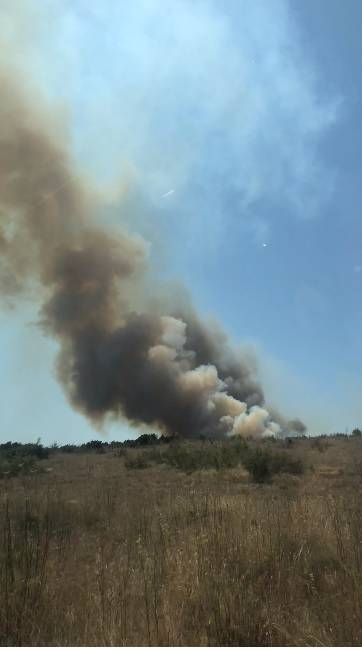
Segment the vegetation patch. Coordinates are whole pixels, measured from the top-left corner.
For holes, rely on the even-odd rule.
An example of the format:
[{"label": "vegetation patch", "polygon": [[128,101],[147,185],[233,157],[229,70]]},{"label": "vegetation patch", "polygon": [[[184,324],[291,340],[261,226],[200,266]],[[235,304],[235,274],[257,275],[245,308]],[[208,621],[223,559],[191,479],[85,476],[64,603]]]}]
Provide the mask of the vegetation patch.
[{"label": "vegetation patch", "polygon": [[244,465],[249,472],[254,482],[259,483],[270,481],[275,474],[286,473],[298,475],[302,474],[304,470],[303,462],[299,459],[296,459],[285,453],[271,453],[263,449],[255,448],[257,449],[249,449],[244,460]]},{"label": "vegetation patch", "polygon": [[262,448],[249,445],[241,438],[222,441],[209,442],[175,442],[165,446],[152,447],[132,457],[127,457],[125,465],[128,469],[145,469],[153,463],[166,465],[187,473],[204,470],[224,470],[233,469],[241,465],[248,470],[253,481],[259,483],[270,481],[274,475],[279,473],[302,474],[304,470],[302,461],[293,457],[288,453],[279,453]]},{"label": "vegetation patch", "polygon": [[41,445],[39,440],[36,444],[23,444],[15,442],[8,442],[0,445],[0,478],[10,478],[18,475],[22,475],[42,471],[42,468],[37,461],[48,458],[48,450]]}]

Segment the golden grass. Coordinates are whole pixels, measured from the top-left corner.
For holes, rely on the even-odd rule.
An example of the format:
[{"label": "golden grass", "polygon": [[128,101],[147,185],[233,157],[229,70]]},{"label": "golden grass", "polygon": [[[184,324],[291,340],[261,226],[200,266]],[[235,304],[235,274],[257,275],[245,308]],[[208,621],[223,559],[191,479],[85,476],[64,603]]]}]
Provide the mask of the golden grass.
[{"label": "golden grass", "polygon": [[357,460],[362,450],[362,440],[336,440],[320,452],[307,439],[294,444],[292,452],[303,459],[308,471],[302,476],[278,475],[270,485],[253,485],[242,468],[184,473],[162,465],[127,471],[124,458],[117,458],[112,454],[55,454],[43,462],[46,472],[1,481],[0,630],[2,645],[312,645],[362,645],[362,474]]}]

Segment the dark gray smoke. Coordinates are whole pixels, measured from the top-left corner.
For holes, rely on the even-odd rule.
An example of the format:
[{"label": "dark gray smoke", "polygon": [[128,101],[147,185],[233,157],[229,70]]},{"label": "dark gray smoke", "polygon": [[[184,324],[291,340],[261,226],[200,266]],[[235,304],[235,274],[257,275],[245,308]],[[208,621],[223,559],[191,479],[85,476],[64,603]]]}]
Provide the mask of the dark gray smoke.
[{"label": "dark gray smoke", "polygon": [[95,220],[99,198],[77,176],[66,148],[54,135],[49,116],[36,114],[24,96],[4,74],[0,79],[0,284],[3,295],[20,296],[25,292],[34,293],[42,302],[40,322],[45,331],[60,342],[60,353],[57,362],[57,375],[72,405],[99,427],[107,416],[125,417],[131,422],[156,426],[166,434],[190,437],[202,434],[214,437],[227,434],[258,435],[278,433],[280,427],[263,406],[263,393],[246,361],[237,357],[228,345],[226,337],[221,331],[202,322],[191,307],[182,306],[167,314],[160,313],[159,308],[148,308],[146,313],[139,306],[147,248],[144,242],[127,234],[98,227]]},{"label": "dark gray smoke", "polygon": [[288,431],[301,435],[305,434],[307,430],[306,426],[300,419],[296,418],[297,419],[290,420],[288,421],[287,426]]}]

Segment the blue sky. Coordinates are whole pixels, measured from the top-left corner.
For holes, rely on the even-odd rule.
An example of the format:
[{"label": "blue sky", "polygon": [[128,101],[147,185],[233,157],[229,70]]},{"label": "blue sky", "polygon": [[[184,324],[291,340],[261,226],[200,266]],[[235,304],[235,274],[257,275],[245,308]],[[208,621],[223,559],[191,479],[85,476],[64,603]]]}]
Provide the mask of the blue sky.
[{"label": "blue sky", "polygon": [[[151,271],[163,281],[183,281],[201,313],[218,318],[234,343],[255,348],[267,398],[290,416],[299,415],[313,432],[344,430],[361,424],[362,309],[360,300],[362,277],[360,172],[362,131],[360,121],[361,86],[358,68],[362,49],[358,29],[362,16],[360,0],[304,0],[230,0],[226,3],[209,0],[141,0],[127,1],[7,0],[0,5],[0,45],[7,50],[9,65],[25,71],[40,99],[50,102],[64,127],[79,168],[103,188],[109,200],[99,220],[125,224],[151,241]],[[2,412],[0,438],[26,440],[41,437],[45,442],[82,441],[98,435],[81,416],[73,412],[52,375],[56,345],[30,324],[36,319],[37,306],[28,304],[3,313],[0,334]],[[107,433],[109,438],[132,435],[126,424],[117,424]]]}]

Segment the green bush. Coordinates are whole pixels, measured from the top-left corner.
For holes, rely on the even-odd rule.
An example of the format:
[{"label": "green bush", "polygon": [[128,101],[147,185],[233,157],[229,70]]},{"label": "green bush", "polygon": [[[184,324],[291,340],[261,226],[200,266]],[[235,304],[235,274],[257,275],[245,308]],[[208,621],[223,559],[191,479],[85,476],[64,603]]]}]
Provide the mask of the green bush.
[{"label": "green bush", "polygon": [[6,455],[0,454],[0,478],[11,478],[18,475],[22,474],[22,475],[30,473],[36,471],[37,467],[35,459],[33,456],[22,457],[19,455]]},{"label": "green bush", "polygon": [[298,475],[303,473],[304,469],[302,461],[291,457],[286,453],[273,454],[263,449],[255,449],[249,450],[244,461],[244,465],[251,475],[253,482],[262,483],[269,481],[273,475],[280,473],[288,473]]},{"label": "green bush", "polygon": [[160,447],[154,448],[147,453],[147,460],[158,463],[164,463],[182,471],[189,472],[206,469],[215,469],[219,470],[235,467],[241,463],[246,451],[247,446],[243,440],[228,440],[227,441],[211,442],[204,441],[200,442],[186,442],[171,444],[160,449]]},{"label": "green bush", "polygon": [[14,442],[8,442],[0,445],[0,478],[9,478],[21,474],[25,474],[40,471],[40,467],[36,461],[47,459],[49,455],[49,450],[43,447],[39,440],[34,444],[29,443],[25,444]]},{"label": "green bush", "polygon": [[99,451],[104,449],[103,448],[108,446],[108,444],[109,443],[98,440],[92,440],[85,443],[83,443],[79,448],[92,451],[96,451],[101,452]]},{"label": "green bush", "polygon": [[257,449],[250,452],[245,459],[244,464],[245,468],[250,472],[253,481],[257,483],[263,483],[270,480],[272,474],[270,464],[270,454],[263,450]]},{"label": "green bush", "polygon": [[67,444],[60,447],[59,450],[65,453],[74,453],[79,448],[75,445],[71,444]]},{"label": "green bush", "polygon": [[275,454],[271,460],[270,466],[272,474],[281,473],[287,473],[291,474],[298,475],[302,474],[304,470],[303,464],[301,460],[292,457],[287,454]]},{"label": "green bush", "polygon": [[143,434],[138,437],[135,441],[135,445],[138,446],[146,446],[158,444],[159,442],[157,435],[153,433],[154,434]]},{"label": "green bush", "polygon": [[24,444],[16,442],[7,442],[0,445],[0,454],[4,457],[26,457],[31,456],[36,458],[40,460],[48,458],[49,454],[49,450],[42,445],[38,439],[38,442],[34,444],[32,443],[26,443]]},{"label": "green bush", "polygon": [[[185,441],[163,446],[152,446],[148,449],[134,456],[127,457],[125,463],[126,469],[145,469],[152,463],[165,464],[188,473],[201,470],[215,470],[232,469],[241,464],[249,471],[254,482],[262,483],[270,480],[274,474],[280,473],[301,474],[304,468],[301,461],[292,457],[287,453],[275,453],[265,448],[249,446],[243,439],[236,438],[222,441]],[[122,456],[125,450],[121,449],[117,455]]]}]

